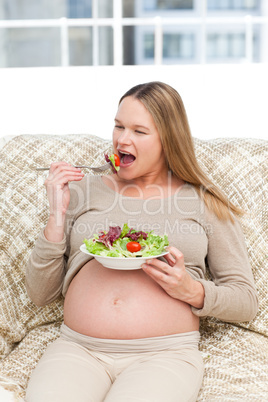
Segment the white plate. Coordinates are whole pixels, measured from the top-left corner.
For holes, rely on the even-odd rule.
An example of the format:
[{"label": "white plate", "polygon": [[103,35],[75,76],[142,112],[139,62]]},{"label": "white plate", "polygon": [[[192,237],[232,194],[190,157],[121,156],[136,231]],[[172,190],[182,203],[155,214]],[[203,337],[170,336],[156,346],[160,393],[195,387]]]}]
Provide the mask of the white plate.
[{"label": "white plate", "polygon": [[146,257],[132,257],[134,258],[128,257],[110,257],[93,254],[87,251],[86,246],[85,244],[84,244],[80,246],[80,250],[84,253],[94,257],[94,258],[104,266],[108,268],[120,270],[131,270],[140,269],[142,264],[146,262],[146,260],[154,258],[157,258],[165,255],[168,254],[168,250],[164,252],[159,255]]}]

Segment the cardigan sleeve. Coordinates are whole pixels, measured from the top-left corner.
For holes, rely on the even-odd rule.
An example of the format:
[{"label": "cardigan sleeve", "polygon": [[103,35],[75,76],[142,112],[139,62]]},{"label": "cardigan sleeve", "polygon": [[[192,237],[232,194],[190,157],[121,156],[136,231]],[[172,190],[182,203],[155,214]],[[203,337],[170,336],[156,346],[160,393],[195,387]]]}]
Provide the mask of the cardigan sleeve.
[{"label": "cardigan sleeve", "polygon": [[220,220],[213,215],[209,213],[207,228],[208,245],[207,256],[207,263],[212,279],[208,281],[202,278],[195,278],[203,285],[205,292],[205,297],[203,309],[192,308],[193,313],[199,317],[210,316],[229,322],[240,322],[252,320],[256,315],[258,308],[258,299],[247,251],[243,233],[239,222],[234,217],[234,222],[224,220]]},{"label": "cardigan sleeve", "polygon": [[65,234],[62,241],[57,243],[51,242],[47,240],[42,229],[37,239],[33,250],[28,261],[26,268],[26,289],[29,296],[34,303],[38,306],[42,306],[50,303],[59,297],[61,294],[65,272],[65,263],[64,254],[66,250],[66,238]]},{"label": "cardigan sleeve", "polygon": [[37,239],[26,266],[26,275],[25,280],[27,293],[33,302],[38,306],[43,306],[52,302],[61,296],[65,277],[67,269],[67,263],[70,252],[70,233],[74,219],[73,211],[77,208],[77,198],[71,182],[70,187],[71,196],[70,203],[66,216],[64,232],[64,236],[61,242],[52,242],[47,239],[44,234],[44,228],[40,233]]}]

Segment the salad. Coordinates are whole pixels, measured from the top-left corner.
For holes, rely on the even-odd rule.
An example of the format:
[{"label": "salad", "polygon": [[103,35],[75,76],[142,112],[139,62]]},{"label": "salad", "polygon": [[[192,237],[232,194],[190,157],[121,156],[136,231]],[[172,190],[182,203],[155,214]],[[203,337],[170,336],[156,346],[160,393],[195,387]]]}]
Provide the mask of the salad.
[{"label": "salad", "polygon": [[109,156],[108,154],[104,154],[106,162],[110,162],[113,172],[116,173],[120,170],[120,159],[118,155],[116,154],[112,154]]},{"label": "salad", "polygon": [[84,243],[88,252],[101,256],[116,257],[146,257],[159,255],[165,251],[165,247],[169,245],[168,239],[167,235],[159,236],[153,233],[153,231],[147,232],[134,230],[133,228],[129,228],[127,224],[124,224],[122,229],[118,226],[110,226],[108,231],[102,231],[97,234],[96,233],[92,239],[84,239]]}]

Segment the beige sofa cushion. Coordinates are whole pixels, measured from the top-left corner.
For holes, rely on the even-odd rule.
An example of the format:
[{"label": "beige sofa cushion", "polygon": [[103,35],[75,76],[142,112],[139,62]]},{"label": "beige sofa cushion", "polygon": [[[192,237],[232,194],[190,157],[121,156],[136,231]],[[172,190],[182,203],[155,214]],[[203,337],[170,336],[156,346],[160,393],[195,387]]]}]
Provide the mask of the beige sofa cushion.
[{"label": "beige sofa cushion", "polygon": [[258,290],[260,305],[259,311],[256,318],[248,324],[237,324],[268,336],[268,225],[268,141],[252,139],[215,139],[217,140],[205,141],[196,140],[196,153],[200,164],[212,180],[216,184],[226,193],[230,200],[244,209],[245,213],[241,220],[256,285]]},{"label": "beige sofa cushion", "polygon": [[[89,135],[51,136],[19,136],[8,142],[0,152],[0,320],[0,385],[12,390],[23,397],[28,379],[32,370],[48,344],[58,336],[60,324],[62,320],[62,298],[43,308],[36,307],[27,296],[24,281],[25,265],[36,238],[48,217],[47,200],[43,183],[47,173],[35,173],[34,166],[47,166],[54,160],[65,160],[71,163],[92,164],[98,165],[103,163],[103,153],[111,146],[111,142]],[[241,219],[260,301],[260,309],[255,319],[251,323],[230,324],[224,323],[212,318],[204,318],[201,323],[201,341],[200,346],[205,362],[205,377],[198,401],[237,400],[263,401],[268,399],[268,271],[267,267],[268,245],[267,177],[268,167],[268,142],[261,140],[219,139],[208,141],[195,140],[196,153],[201,165],[211,178],[223,189],[233,202],[237,203],[246,210],[246,215]]]}]

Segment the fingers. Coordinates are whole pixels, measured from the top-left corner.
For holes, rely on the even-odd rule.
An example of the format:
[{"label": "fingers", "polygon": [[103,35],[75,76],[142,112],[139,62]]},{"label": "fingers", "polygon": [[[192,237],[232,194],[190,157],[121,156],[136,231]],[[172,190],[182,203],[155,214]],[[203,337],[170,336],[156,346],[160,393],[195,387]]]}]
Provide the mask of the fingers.
[{"label": "fingers", "polygon": [[54,171],[58,168],[71,166],[70,167],[72,166],[66,162],[62,161],[60,162],[55,162],[51,163],[49,173],[51,173],[56,172]]},{"label": "fingers", "polygon": [[52,163],[49,172],[49,174],[45,182],[45,186],[52,185],[56,184],[61,186],[62,187],[70,181],[77,181],[81,180],[84,176],[84,174],[80,169],[73,166],[72,165],[65,162],[54,162],[56,163]]},{"label": "fingers", "polygon": [[181,251],[179,250],[175,247],[169,246],[171,247],[167,247],[167,251],[169,251],[169,254],[166,255],[165,258],[170,266],[179,269],[185,269],[184,262],[184,257]]},{"label": "fingers", "polygon": [[49,175],[52,176],[61,175],[61,176],[69,174],[71,176],[75,177],[84,176],[84,174],[81,170],[80,168],[77,168],[68,163],[64,162],[54,162],[56,163],[52,163],[49,171]]},{"label": "fingers", "polygon": [[48,176],[44,183],[46,188],[50,209],[50,215],[60,216],[65,214],[68,208],[70,200],[70,192],[68,183],[71,181],[79,181],[84,177],[84,173],[78,168],[76,168],[70,164],[65,162],[56,162],[51,164]]},{"label": "fingers", "polygon": [[[164,291],[172,297],[201,308],[204,302],[204,289],[199,299],[192,304],[193,294],[195,298],[195,290],[193,293],[193,283],[195,282],[187,272],[184,263],[184,255],[175,247],[168,247],[169,254],[166,256],[166,260],[171,262],[171,264],[157,259],[153,259],[147,260],[147,263],[142,265],[143,271],[161,286]],[[195,284],[194,289],[197,289]],[[201,286],[203,290],[202,284]]]},{"label": "fingers", "polygon": [[162,257],[167,261],[167,262],[170,266],[174,266],[176,262],[175,258],[169,253],[170,254],[168,254]]},{"label": "fingers", "polygon": [[176,265],[176,266],[180,267],[184,267],[184,257],[182,252],[175,247],[171,246],[170,246],[166,248],[168,252],[170,253],[166,255],[165,254],[164,259],[168,262],[168,265],[166,263],[159,259],[155,258],[153,258],[149,260],[147,260],[147,265],[154,265],[159,268],[162,269],[167,269],[167,267],[169,265],[172,267]]},{"label": "fingers", "polygon": [[[174,247],[171,246],[166,248],[169,253],[170,254],[165,255],[164,258],[171,267],[174,267],[175,265],[179,267],[184,267],[184,257],[181,251],[180,251],[175,247]],[[156,261],[156,260],[157,259],[153,260]]]},{"label": "fingers", "polygon": [[[147,275],[151,277],[154,281],[161,285],[161,283],[165,282],[168,276],[168,264],[167,264],[156,259],[152,259],[154,260],[149,260],[144,265],[143,263],[142,268]],[[161,264],[158,263],[163,263]]]},{"label": "fingers", "polygon": [[151,276],[158,280],[164,280],[166,276],[180,276],[183,271],[185,271],[184,261],[184,257],[182,253],[178,249],[174,247],[169,247],[166,249],[170,252],[164,257],[167,262],[157,259],[153,259],[147,260],[147,264],[146,262],[142,267],[146,273]]},{"label": "fingers", "polygon": [[149,259],[151,260],[147,260],[147,262],[141,266],[150,271],[153,269],[157,269],[160,273],[161,272],[167,273],[170,272],[170,265],[165,262],[158,259]]}]

